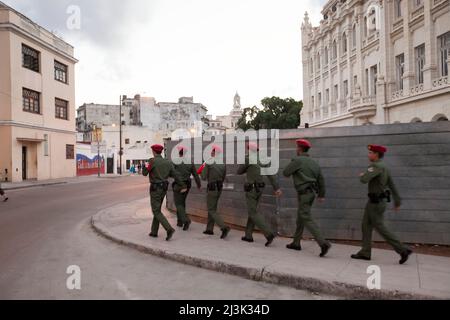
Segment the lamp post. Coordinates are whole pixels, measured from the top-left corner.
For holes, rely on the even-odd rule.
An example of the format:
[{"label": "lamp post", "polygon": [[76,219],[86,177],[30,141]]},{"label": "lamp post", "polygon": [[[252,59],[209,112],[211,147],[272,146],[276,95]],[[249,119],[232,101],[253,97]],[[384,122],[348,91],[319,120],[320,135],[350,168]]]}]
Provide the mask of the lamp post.
[{"label": "lamp post", "polygon": [[119,114],[119,118],[120,122],[119,127],[119,140],[120,138],[119,147],[119,166],[120,166],[119,170],[119,174],[122,175],[122,160],[123,154],[122,135],[122,105],[124,98],[125,97],[121,95],[120,97]]}]

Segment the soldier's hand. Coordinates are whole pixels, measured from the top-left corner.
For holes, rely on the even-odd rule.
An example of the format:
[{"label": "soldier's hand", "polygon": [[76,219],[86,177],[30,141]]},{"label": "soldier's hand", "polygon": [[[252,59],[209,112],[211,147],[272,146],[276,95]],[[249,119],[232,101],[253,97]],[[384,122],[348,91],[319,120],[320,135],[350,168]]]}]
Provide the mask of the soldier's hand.
[{"label": "soldier's hand", "polygon": [[274,192],[276,193],[274,193],[276,197],[280,197],[284,194],[283,193],[281,189],[278,190]]},{"label": "soldier's hand", "polygon": [[186,188],[183,189],[179,192],[183,194],[185,193],[189,190]]},{"label": "soldier's hand", "polygon": [[318,200],[320,203],[324,203],[325,202],[325,198],[318,198]]}]

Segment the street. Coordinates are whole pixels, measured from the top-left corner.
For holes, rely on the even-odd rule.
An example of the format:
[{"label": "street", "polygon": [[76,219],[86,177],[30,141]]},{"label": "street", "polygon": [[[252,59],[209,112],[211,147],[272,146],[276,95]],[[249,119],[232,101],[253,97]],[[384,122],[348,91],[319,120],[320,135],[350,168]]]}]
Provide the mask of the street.
[{"label": "street", "polygon": [[[97,181],[84,182],[12,191],[8,192],[9,202],[0,204],[0,299],[194,299],[336,299],[336,298],[264,283],[256,282],[172,262],[117,245],[96,234],[90,225],[90,218],[100,210],[121,203],[141,199],[147,195],[148,181],[141,177],[125,177],[112,179],[104,178]],[[66,273],[68,267],[73,265],[81,267],[81,290],[69,290],[65,284],[70,275]]]}]

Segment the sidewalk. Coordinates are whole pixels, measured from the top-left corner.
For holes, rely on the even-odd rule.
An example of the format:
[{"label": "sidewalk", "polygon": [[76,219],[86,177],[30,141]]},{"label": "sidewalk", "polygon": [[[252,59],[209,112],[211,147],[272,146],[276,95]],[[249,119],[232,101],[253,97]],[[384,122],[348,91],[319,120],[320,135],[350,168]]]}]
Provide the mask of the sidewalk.
[{"label": "sidewalk", "polygon": [[[122,204],[99,212],[92,219],[92,226],[99,233],[113,241],[150,254],[182,263],[230,274],[258,281],[262,281],[307,290],[356,299],[405,299],[450,298],[450,258],[414,254],[404,266],[398,264],[399,257],[394,251],[374,249],[372,262],[351,260],[350,255],[358,251],[357,247],[335,244],[325,259],[317,257],[320,251],[315,242],[303,242],[303,252],[289,251],[285,247],[290,241],[284,238],[277,238],[269,249],[264,247],[265,239],[261,234],[255,234],[255,243],[249,244],[241,241],[244,232],[232,230],[227,240],[220,240],[220,232],[217,228],[213,237],[203,235],[204,225],[192,223],[189,233],[178,229],[170,243],[165,241],[166,233],[161,226],[158,240],[148,237],[152,218],[148,198],[135,202]],[[366,285],[368,277],[367,268],[372,265],[378,265],[381,269],[381,290],[368,290]],[[175,215],[164,211],[172,225],[176,226]]]},{"label": "sidewalk", "polygon": [[[12,190],[26,189],[29,188],[50,186],[55,185],[59,185],[73,183],[78,183],[89,182],[94,181],[99,179],[97,175],[91,176],[83,176],[79,177],[67,178],[48,180],[44,180],[40,181],[32,180],[15,183],[7,182],[1,182],[1,186],[5,191]],[[109,175],[101,175],[100,179],[111,179],[129,176],[131,175],[128,173],[121,176],[119,175],[107,174]]]}]

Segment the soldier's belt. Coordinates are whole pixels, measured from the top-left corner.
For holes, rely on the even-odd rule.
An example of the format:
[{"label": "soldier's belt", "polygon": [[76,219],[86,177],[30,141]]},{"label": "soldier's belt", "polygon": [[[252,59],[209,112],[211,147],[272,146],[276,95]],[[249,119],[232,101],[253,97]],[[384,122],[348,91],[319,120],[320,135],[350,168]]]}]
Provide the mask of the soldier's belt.
[{"label": "soldier's belt", "polygon": [[208,191],[222,191],[223,189],[223,182],[221,181],[215,181],[217,182],[213,182],[209,183],[207,187]]},{"label": "soldier's belt", "polygon": [[167,191],[169,186],[169,182],[167,181],[164,181],[160,182],[155,182],[151,183],[150,187],[150,191],[156,191],[161,189],[165,191]]},{"label": "soldier's belt", "polygon": [[386,191],[382,193],[369,193],[368,195],[370,202],[376,204],[380,203],[384,200],[386,199],[389,204],[391,201],[391,195],[390,191]]},{"label": "soldier's belt", "polygon": [[[182,182],[186,183],[185,184],[187,188],[187,189],[191,189],[192,188],[192,184],[191,180],[187,180]],[[173,182],[172,187],[174,190],[177,184],[176,182]]]},{"label": "soldier's belt", "polygon": [[245,185],[244,183],[244,188],[245,192],[250,192],[254,190],[257,192],[258,192],[262,191],[265,187],[265,183],[255,183],[249,184],[251,183],[246,183]]}]

